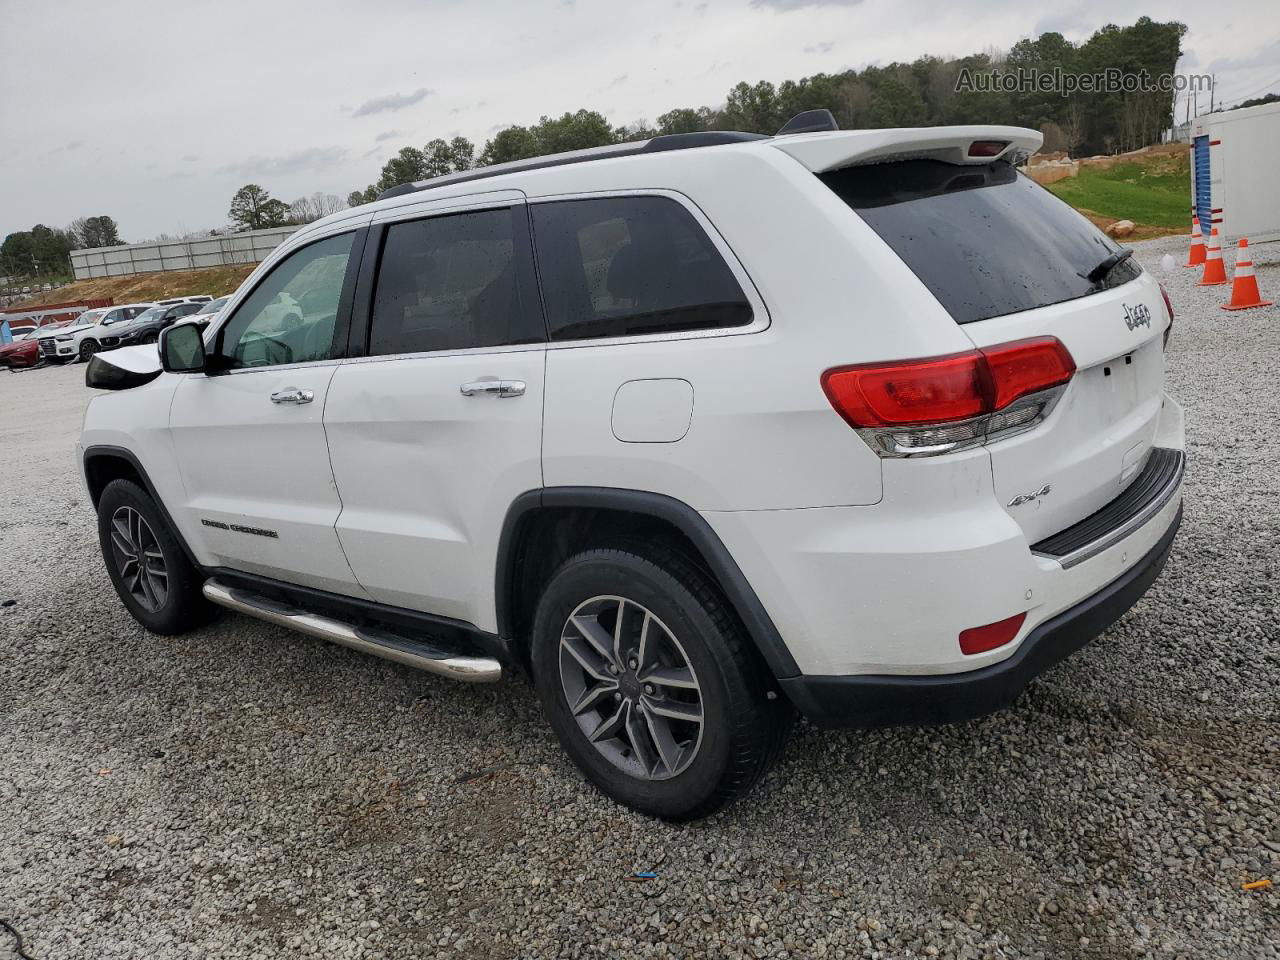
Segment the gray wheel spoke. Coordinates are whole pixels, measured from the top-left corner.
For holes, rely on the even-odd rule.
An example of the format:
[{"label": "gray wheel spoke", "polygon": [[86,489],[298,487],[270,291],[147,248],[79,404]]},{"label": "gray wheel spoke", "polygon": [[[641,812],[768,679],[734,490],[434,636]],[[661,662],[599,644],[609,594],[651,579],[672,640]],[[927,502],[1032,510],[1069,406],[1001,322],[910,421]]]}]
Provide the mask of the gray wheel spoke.
[{"label": "gray wheel spoke", "polygon": [[628,705],[625,701],[618,704],[615,711],[600,722],[589,735],[589,739],[594,742],[616,737],[624,728]]},{"label": "gray wheel spoke", "polygon": [[594,616],[579,616],[571,618],[573,625],[606,663],[617,663],[614,647],[614,638],[605,629]]},{"label": "gray wheel spoke", "polygon": [[654,621],[652,616],[646,609],[639,633],[639,641],[637,655],[639,666],[639,672],[643,674],[654,666],[652,659],[656,645],[650,641],[650,634]]},{"label": "gray wheel spoke", "polygon": [[651,737],[657,749],[663,764],[669,771],[675,771],[678,765],[682,749],[676,741],[666,718],[653,714],[642,702],[640,709]]},{"label": "gray wheel spoke", "polygon": [[625,706],[626,711],[625,726],[627,739],[631,745],[633,754],[647,775],[652,776],[658,758],[647,725],[642,717],[640,708],[628,702]]},{"label": "gray wheel spoke", "polygon": [[576,716],[603,705],[617,689],[617,684],[611,678],[607,678],[586,690],[571,707],[572,712]]},{"label": "gray wheel spoke", "polygon": [[598,681],[612,681],[607,669],[608,661],[603,658],[596,649],[585,641],[577,638],[567,638],[562,638],[562,646],[578,663],[587,674]]},{"label": "gray wheel spoke", "polygon": [[644,702],[647,710],[655,715],[672,719],[700,724],[702,720],[702,710],[700,704],[690,703],[655,697],[645,697]]},{"label": "gray wheel spoke", "polygon": [[641,674],[640,680],[660,686],[683,689],[697,690],[698,686],[690,669],[678,667],[656,667]]}]

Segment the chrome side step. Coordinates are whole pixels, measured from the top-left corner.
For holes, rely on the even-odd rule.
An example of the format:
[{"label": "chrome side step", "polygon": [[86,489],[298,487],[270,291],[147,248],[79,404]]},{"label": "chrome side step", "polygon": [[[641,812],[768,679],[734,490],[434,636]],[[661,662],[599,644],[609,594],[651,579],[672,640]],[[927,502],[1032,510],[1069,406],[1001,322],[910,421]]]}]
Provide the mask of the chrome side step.
[{"label": "chrome side step", "polygon": [[357,626],[242,590],[226,586],[215,579],[208,579],[203,586],[203,594],[211,602],[235,611],[309,635],[458,681],[482,683],[495,682],[501,678],[502,668],[498,660],[491,657],[463,655],[436,647],[429,643],[402,637],[372,628]]}]

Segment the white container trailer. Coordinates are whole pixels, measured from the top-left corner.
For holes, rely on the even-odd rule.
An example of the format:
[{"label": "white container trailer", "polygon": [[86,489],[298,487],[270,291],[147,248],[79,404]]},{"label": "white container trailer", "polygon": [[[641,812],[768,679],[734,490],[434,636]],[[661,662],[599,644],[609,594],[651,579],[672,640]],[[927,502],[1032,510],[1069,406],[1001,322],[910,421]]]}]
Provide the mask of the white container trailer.
[{"label": "white container trailer", "polygon": [[1191,123],[1191,187],[1192,205],[1207,238],[1210,224],[1218,227],[1220,240],[1248,237],[1252,243],[1280,239],[1280,111],[1280,102],[1196,117]]}]

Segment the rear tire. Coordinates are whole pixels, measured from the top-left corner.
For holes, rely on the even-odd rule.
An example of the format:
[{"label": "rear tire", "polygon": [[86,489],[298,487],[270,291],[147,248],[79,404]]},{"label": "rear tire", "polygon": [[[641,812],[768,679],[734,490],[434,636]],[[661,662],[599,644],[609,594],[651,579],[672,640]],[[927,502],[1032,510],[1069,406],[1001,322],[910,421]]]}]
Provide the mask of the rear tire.
[{"label": "rear tire", "polygon": [[570,557],[551,578],[539,602],[533,627],[531,664],[534,681],[546,715],[568,755],[588,779],[612,799],[643,813],[672,820],[691,820],[711,815],[747,791],[764,775],[786,745],[795,710],[779,692],[732,608],[705,574],[679,554],[653,547],[592,550]]},{"label": "rear tire", "polygon": [[119,597],[132,616],[149,631],[165,635],[181,634],[207,622],[216,608],[202,596],[203,578],[187,556],[152,497],[139,485],[129,480],[117,479],[108,484],[98,501],[98,524],[100,545],[109,575]]}]

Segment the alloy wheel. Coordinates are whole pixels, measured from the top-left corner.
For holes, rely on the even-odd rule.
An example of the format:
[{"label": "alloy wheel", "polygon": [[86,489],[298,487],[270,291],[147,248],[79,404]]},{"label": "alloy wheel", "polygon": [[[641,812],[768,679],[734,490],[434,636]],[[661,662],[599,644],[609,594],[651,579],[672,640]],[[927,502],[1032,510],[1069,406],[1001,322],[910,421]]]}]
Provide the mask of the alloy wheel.
[{"label": "alloy wheel", "polygon": [[168,594],[168,575],[162,551],[153,531],[140,513],[132,507],[122,505],[113,513],[111,521],[111,542],[113,558],[124,587],[147,612],[156,612],[163,606]]},{"label": "alloy wheel", "polygon": [[599,596],[583,602],[568,616],[561,634],[559,657],[560,680],[572,715],[586,738],[608,761],[632,777],[648,780],[665,780],[682,773],[694,759],[701,743],[704,723],[701,688],[690,661],[678,639],[654,613],[637,602],[618,596]]}]

